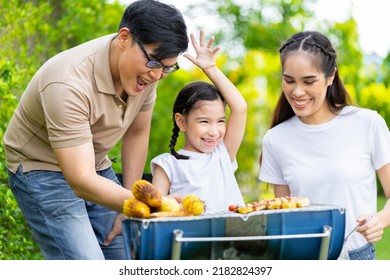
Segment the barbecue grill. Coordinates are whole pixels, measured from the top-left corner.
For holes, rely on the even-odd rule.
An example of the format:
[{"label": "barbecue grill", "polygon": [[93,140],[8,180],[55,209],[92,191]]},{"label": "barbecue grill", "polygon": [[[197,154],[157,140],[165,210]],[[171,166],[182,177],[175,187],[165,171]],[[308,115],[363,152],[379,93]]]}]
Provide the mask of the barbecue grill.
[{"label": "barbecue grill", "polygon": [[122,223],[126,257],[130,259],[150,260],[171,259],[201,259],[264,259],[275,260],[282,259],[286,260],[295,259],[305,260],[316,259],[337,259],[342,249],[345,229],[345,208],[327,205],[312,204],[302,208],[255,211],[248,214],[240,214],[227,211],[213,214],[199,216],[145,219],[133,218],[125,218]]}]

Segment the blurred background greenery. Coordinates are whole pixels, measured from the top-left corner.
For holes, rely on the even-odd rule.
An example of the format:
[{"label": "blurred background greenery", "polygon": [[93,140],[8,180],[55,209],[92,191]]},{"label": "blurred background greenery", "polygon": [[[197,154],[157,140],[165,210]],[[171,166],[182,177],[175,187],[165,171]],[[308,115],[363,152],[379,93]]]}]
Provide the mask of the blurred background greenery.
[{"label": "blurred background greenery", "polygon": [[[390,125],[390,87],[390,53],[383,57],[363,53],[360,45],[356,22],[352,16],[343,22],[318,21],[309,5],[317,0],[249,0],[247,5],[240,5],[232,0],[209,0],[206,5],[191,4],[183,13],[186,17],[195,19],[202,13],[218,19],[218,25],[211,28],[216,31],[216,42],[223,47],[217,63],[242,93],[248,104],[248,118],[245,137],[237,157],[239,168],[236,174],[242,192],[246,201],[254,201],[259,199],[272,197],[272,192],[257,180],[259,168],[258,162],[261,146],[261,140],[269,125],[272,110],[280,92],[280,67],[278,49],[283,41],[296,32],[304,30],[309,26],[328,35],[338,52],[339,71],[348,90],[360,106],[377,110]],[[25,87],[38,68],[49,58],[61,51],[96,37],[116,32],[125,5],[117,1],[95,0],[24,0],[0,0],[2,15],[0,19],[0,134],[2,139],[9,120]],[[11,193],[7,187],[7,179],[3,143],[1,142],[0,151],[0,259],[38,259],[42,258]],[[176,94],[183,85],[194,80],[205,80],[203,73],[197,69],[183,66],[183,70],[170,75],[159,84],[157,101],[153,118],[149,150],[145,173],[150,173],[149,161],[157,155],[169,151],[168,147],[172,131],[171,110]],[[378,259],[390,259],[390,254],[384,249],[390,246],[390,234],[386,232],[383,240],[378,243]],[[110,152],[110,158],[115,159],[114,166],[117,173],[121,173],[120,143]],[[209,22],[195,21],[198,28],[204,28],[207,34]],[[378,185],[379,206],[383,207],[385,199]],[[178,148],[182,143],[183,137],[179,137]],[[263,12],[272,10],[272,16]]]}]

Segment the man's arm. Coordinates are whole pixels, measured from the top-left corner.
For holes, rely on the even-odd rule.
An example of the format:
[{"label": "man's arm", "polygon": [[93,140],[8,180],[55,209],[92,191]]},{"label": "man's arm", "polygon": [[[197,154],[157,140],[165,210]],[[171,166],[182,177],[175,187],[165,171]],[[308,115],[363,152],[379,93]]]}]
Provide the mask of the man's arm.
[{"label": "man's arm", "polygon": [[132,197],[132,193],[110,180],[98,175],[95,170],[95,163],[94,150],[92,142],[88,142],[88,143],[77,146],[65,148],[53,149],[65,178],[76,194],[77,196],[104,206],[118,212],[122,212],[122,207],[125,200]]},{"label": "man's arm", "polygon": [[142,175],[144,171],[146,161],[149,142],[150,133],[150,129],[152,117],[153,110],[143,112],[139,112],[137,116],[123,137],[122,142],[122,154],[121,152],[122,162],[123,186],[130,190],[133,184],[136,180],[141,179]]}]

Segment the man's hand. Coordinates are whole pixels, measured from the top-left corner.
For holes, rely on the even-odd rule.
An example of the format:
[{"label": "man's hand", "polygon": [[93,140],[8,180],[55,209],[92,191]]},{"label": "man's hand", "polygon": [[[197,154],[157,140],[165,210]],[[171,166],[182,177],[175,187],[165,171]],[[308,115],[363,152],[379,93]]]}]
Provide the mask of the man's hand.
[{"label": "man's hand", "polygon": [[106,238],[103,245],[105,246],[109,246],[115,237],[122,234],[122,225],[121,227],[122,221],[125,217],[126,216],[122,213],[121,213],[119,214],[118,214],[114,221],[112,229]]}]

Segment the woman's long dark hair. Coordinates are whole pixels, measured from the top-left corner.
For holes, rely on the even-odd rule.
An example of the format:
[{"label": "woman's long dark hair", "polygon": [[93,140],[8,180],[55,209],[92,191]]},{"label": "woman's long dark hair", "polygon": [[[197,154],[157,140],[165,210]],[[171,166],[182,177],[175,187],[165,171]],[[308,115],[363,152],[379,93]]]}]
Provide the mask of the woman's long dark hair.
[{"label": "woman's long dark hair", "polygon": [[193,110],[197,108],[202,101],[209,101],[220,100],[223,102],[225,102],[223,97],[214,85],[210,84],[206,82],[199,81],[190,83],[183,87],[177,96],[173,108],[173,118],[172,116],[173,126],[172,135],[169,147],[170,147],[171,153],[174,156],[178,159],[188,159],[188,156],[178,154],[175,150],[175,147],[180,130],[175,120],[175,114],[179,113],[185,117]]}]

